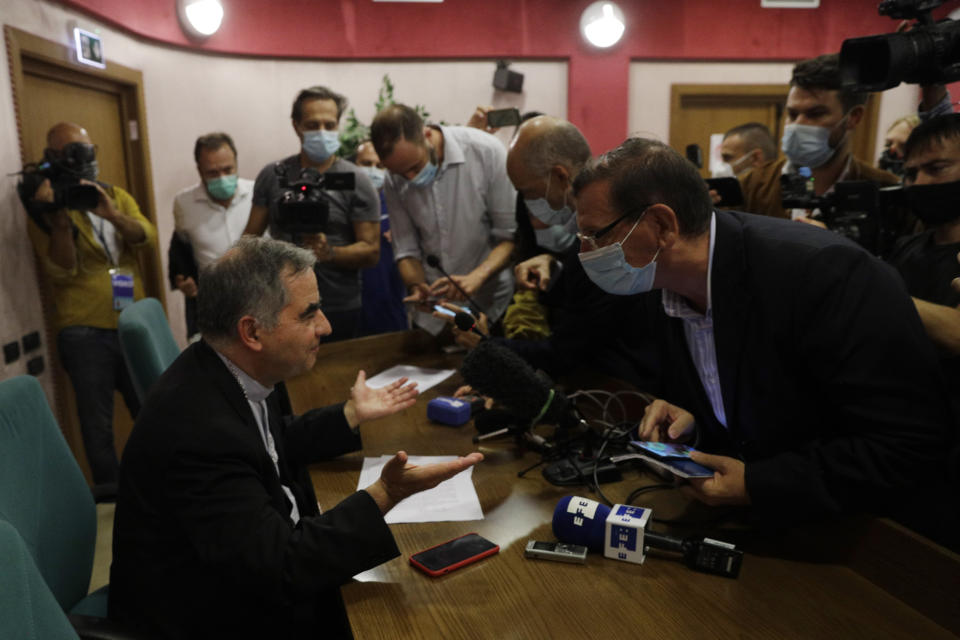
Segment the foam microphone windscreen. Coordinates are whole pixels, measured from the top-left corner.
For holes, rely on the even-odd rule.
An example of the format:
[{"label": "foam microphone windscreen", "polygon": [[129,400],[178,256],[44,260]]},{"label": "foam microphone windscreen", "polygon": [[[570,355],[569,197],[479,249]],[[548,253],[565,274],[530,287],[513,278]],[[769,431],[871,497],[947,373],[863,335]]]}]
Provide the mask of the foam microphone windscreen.
[{"label": "foam microphone windscreen", "polygon": [[519,417],[531,420],[540,414],[550,397],[551,385],[549,381],[542,378],[521,357],[511,350],[493,341],[488,340],[481,342],[465,357],[460,369],[460,373],[468,384],[478,393],[492,398],[506,407]]},{"label": "foam microphone windscreen", "polygon": [[610,507],[593,500],[577,496],[566,496],[558,502],[554,512],[552,526],[555,537],[561,542],[586,546],[591,552],[603,552],[604,544],[606,519],[611,511]]},{"label": "foam microphone windscreen", "polygon": [[474,319],[470,314],[463,312],[457,312],[455,315],[455,326],[462,331],[471,331],[474,327],[475,323]]},{"label": "foam microphone windscreen", "polygon": [[440,263],[439,258],[436,256],[431,254],[426,257],[426,261],[428,265],[432,268],[440,268]]}]

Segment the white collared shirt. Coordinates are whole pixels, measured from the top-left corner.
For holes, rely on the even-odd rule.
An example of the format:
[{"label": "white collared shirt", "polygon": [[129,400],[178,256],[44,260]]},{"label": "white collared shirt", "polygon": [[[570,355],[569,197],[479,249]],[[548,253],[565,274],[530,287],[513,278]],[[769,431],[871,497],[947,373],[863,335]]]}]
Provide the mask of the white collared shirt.
[{"label": "white collared shirt", "polygon": [[711,214],[707,279],[707,306],[705,314],[701,314],[690,306],[686,299],[676,293],[666,289],[662,289],[662,302],[666,315],[682,320],[688,348],[699,377],[717,420],[726,428],[727,424],[719,376],[713,327],[712,312],[712,292],[711,279],[716,236],[716,215]]},{"label": "white collared shirt", "polygon": [[[278,455],[272,433],[269,428],[269,417],[266,399],[273,392],[273,388],[266,387],[250,376],[220,352],[215,350],[217,354],[237,380],[247,400],[256,421],[261,439],[272,462],[279,480]],[[299,510],[294,495],[287,485],[281,483],[281,487],[292,505],[290,515],[295,526],[300,518]]]},{"label": "white collared shirt", "polygon": [[175,230],[181,239],[191,244],[196,265],[201,269],[221,256],[239,239],[248,221],[252,204],[253,181],[240,178],[234,195],[227,207],[222,206],[211,198],[202,182],[181,191],[174,198],[174,208]]},{"label": "white collared shirt", "polygon": [[[492,135],[473,128],[439,126],[443,138],[443,158],[436,177],[428,187],[417,188],[404,179],[388,172],[382,189],[389,213],[395,261],[411,256],[422,262],[428,284],[441,277],[442,273],[426,264],[426,256],[435,255],[449,274],[467,274],[484,261],[494,247],[504,241],[512,241],[516,227],[516,192],[506,173],[506,150],[501,142]],[[512,269],[507,268],[490,277],[473,297],[493,321],[499,318],[510,302],[514,286]],[[436,320],[426,314],[426,320]]]}]

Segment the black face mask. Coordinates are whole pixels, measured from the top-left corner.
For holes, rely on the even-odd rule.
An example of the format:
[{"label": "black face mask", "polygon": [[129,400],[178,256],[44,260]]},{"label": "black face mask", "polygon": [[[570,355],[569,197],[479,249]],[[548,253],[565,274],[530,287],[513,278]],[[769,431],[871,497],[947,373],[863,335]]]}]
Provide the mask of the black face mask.
[{"label": "black face mask", "polygon": [[954,220],[960,217],[960,180],[946,183],[925,185],[912,185],[904,188],[903,193],[905,204],[927,227],[935,227]]},{"label": "black face mask", "polygon": [[890,172],[902,178],[904,174],[904,162],[903,158],[893,154],[889,148],[885,148],[879,159],[878,164],[879,168]]}]

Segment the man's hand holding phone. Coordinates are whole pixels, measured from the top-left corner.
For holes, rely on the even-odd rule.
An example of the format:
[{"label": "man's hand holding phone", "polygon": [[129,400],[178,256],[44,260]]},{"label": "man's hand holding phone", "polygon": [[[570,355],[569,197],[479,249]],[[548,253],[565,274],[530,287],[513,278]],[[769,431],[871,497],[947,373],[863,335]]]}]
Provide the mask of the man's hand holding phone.
[{"label": "man's hand holding phone", "polygon": [[689,478],[687,482],[681,489],[685,494],[709,505],[716,506],[728,505],[733,506],[745,506],[752,503],[747,492],[745,482],[745,465],[743,461],[731,457],[708,454],[698,451],[692,451],[689,458],[695,463],[714,470],[714,475],[710,478]]}]

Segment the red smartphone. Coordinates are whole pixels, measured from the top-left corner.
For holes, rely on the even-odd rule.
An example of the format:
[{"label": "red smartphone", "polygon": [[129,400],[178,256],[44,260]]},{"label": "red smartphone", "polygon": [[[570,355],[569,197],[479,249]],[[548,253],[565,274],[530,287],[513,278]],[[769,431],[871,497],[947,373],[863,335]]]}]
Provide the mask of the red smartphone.
[{"label": "red smartphone", "polygon": [[410,563],[416,568],[433,577],[438,577],[499,552],[499,546],[475,533],[469,533],[414,554],[410,556]]}]

